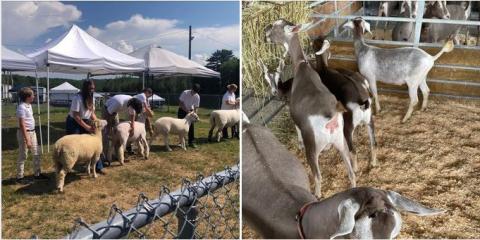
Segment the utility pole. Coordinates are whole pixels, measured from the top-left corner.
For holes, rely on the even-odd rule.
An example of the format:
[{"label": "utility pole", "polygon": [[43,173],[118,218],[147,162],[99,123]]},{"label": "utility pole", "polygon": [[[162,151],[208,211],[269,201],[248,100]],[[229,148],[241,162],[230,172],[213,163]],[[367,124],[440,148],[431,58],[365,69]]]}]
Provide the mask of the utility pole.
[{"label": "utility pole", "polygon": [[189,29],[189,48],[188,55],[188,59],[191,59],[191,42],[194,38],[192,35],[192,29],[190,24]]}]

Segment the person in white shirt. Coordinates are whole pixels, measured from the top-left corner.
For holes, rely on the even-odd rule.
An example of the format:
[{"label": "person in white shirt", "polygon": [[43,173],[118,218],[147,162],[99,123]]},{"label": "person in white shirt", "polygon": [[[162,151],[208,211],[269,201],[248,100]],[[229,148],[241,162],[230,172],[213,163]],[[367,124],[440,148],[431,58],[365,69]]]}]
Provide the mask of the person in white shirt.
[{"label": "person in white shirt", "polygon": [[[200,92],[200,85],[198,84],[194,84],[192,88],[193,89],[183,91],[179,98],[179,107],[178,112],[177,114],[178,118],[182,119],[190,112],[196,112],[199,107],[200,101],[199,90]],[[197,147],[194,143],[195,136],[194,133],[194,126],[193,122],[190,126],[188,136],[188,142],[190,147],[195,148]]]},{"label": "person in white shirt", "polygon": [[[227,91],[224,95],[222,99],[222,103],[221,108],[223,110],[230,110],[235,109],[237,108],[239,103],[236,98],[235,93],[238,88],[236,84],[231,84],[227,85]],[[236,127],[232,125],[231,129],[232,137],[237,136],[238,136],[236,132]],[[228,130],[229,129],[225,128],[222,130],[222,134],[224,138],[228,138]]]},{"label": "person in white shirt", "polygon": [[139,99],[142,103],[143,107],[143,111],[141,115],[139,115],[139,117],[138,121],[145,123],[146,130],[152,137],[153,131],[153,129],[151,123],[151,118],[152,118],[154,114],[150,107],[148,99],[149,98],[153,95],[153,92],[151,88],[145,88],[142,93],[136,95],[133,97]]},{"label": "person in white shirt", "polygon": [[134,128],[134,122],[136,119],[136,115],[142,113],[142,103],[139,99],[126,95],[119,94],[112,97],[107,100],[105,104],[104,108],[102,112],[102,116],[107,122],[107,136],[111,129],[111,128],[115,127],[119,122],[119,114],[123,113],[127,115],[130,122],[131,127],[130,131],[133,132]]},{"label": "person in white shirt", "polygon": [[30,149],[33,155],[34,177],[36,179],[42,180],[43,179],[48,179],[48,177],[41,173],[40,164],[40,156],[36,134],[35,129],[35,121],[33,116],[33,112],[31,104],[34,99],[34,93],[32,89],[27,87],[21,88],[18,94],[20,99],[20,103],[17,107],[16,114],[19,124],[19,128],[17,131],[17,139],[19,147],[19,153],[17,161],[17,174],[16,178],[18,183],[25,184],[29,183],[24,177],[24,164],[27,157],[28,151]]},{"label": "person in white shirt", "polygon": [[[93,96],[95,89],[95,85],[93,80],[84,80],[80,93],[75,96],[72,100],[71,106],[66,121],[66,135],[75,134],[89,134],[95,132],[95,128],[91,122],[97,119],[95,112],[95,100]],[[101,160],[98,160],[96,166],[96,172],[102,174],[106,174],[103,169],[103,164]]]}]

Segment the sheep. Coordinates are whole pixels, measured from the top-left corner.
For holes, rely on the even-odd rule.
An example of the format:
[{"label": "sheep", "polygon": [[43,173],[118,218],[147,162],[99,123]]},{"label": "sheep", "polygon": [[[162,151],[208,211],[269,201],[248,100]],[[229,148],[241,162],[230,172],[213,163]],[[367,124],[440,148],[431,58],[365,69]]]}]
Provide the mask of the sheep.
[{"label": "sheep", "polygon": [[399,211],[425,216],[443,213],[445,211],[438,209],[428,208],[393,191],[388,191],[367,187],[353,188],[333,195],[320,201],[309,191],[308,175],[300,161],[280,143],[270,130],[264,127],[244,123],[242,137],[242,212],[246,222],[250,226],[263,238],[271,239],[275,238],[290,239],[298,238],[323,239],[338,237],[363,239],[370,238],[379,238],[386,239],[395,238],[400,233],[402,220]]},{"label": "sheep", "polygon": [[411,47],[406,47],[390,49],[381,48],[368,45],[364,42],[363,35],[365,31],[370,32],[370,25],[360,17],[348,22],[343,26],[354,30],[354,48],[359,70],[362,75],[366,77],[369,83],[370,89],[375,99],[376,110],[377,114],[381,110],[377,92],[376,80],[386,83],[400,85],[406,83],[408,87],[410,100],[409,108],[402,121],[403,124],[409,119],[413,111],[414,106],[418,103],[417,91],[420,86],[423,96],[423,101],[421,111],[426,110],[428,100],[429,90],[426,81],[427,75],[433,66],[435,61],[445,52],[449,52],[453,50],[453,41],[448,41],[437,55],[431,56],[422,49]]},{"label": "sheep", "polygon": [[215,110],[211,112],[210,117],[210,123],[211,127],[209,131],[208,140],[209,141],[211,141],[212,134],[214,129],[217,128],[216,136],[217,142],[221,142],[220,141],[223,136],[222,133],[222,129],[234,126],[238,124],[240,120],[240,109],[235,109],[231,110]]},{"label": "sheep", "polygon": [[[431,42],[436,43],[445,40],[449,39],[453,34],[453,39],[455,44],[461,44],[458,38],[458,34],[462,28],[462,25],[450,24],[428,23],[424,23],[422,26],[422,30],[420,40],[423,42]],[[460,5],[446,5],[447,10],[449,11],[451,20],[466,20],[469,18],[471,11],[471,2],[465,2]],[[424,18],[431,18],[436,17],[433,12],[427,11]]]},{"label": "sheep", "polygon": [[352,168],[349,150],[343,132],[343,118],[342,113],[344,109],[341,104],[322,82],[316,71],[310,66],[302,49],[298,36],[298,32],[310,28],[317,24],[301,25],[297,26],[283,19],[280,19],[267,26],[265,32],[267,41],[283,45],[287,50],[292,60],[294,68],[294,78],[292,84],[290,96],[289,107],[291,117],[296,127],[299,140],[301,139],[305,149],[307,161],[311,168],[314,175],[315,187],[315,193],[320,199],[321,195],[321,177],[318,158],[324,148],[332,144],[338,149],[346,166],[352,188],[356,186],[355,174]]},{"label": "sheep", "polygon": [[130,134],[130,121],[126,121],[119,124],[113,128],[112,136],[110,144],[112,146],[109,148],[107,160],[111,163],[113,152],[115,151],[121,165],[124,165],[124,151],[127,145],[127,144],[136,143],[139,149],[141,156],[148,160],[150,150],[146,138],[146,133],[145,124],[141,122],[135,121],[134,124],[134,130],[133,134]]},{"label": "sheep", "polygon": [[182,149],[186,151],[185,138],[188,134],[190,125],[195,122],[200,120],[198,116],[195,112],[189,112],[183,119],[179,119],[171,117],[163,117],[156,120],[154,124],[154,134],[150,140],[150,145],[159,135],[163,135],[164,140],[167,151],[171,151],[173,150],[169,147],[168,138],[169,133],[176,134],[178,135],[180,140]]},{"label": "sheep", "polygon": [[95,166],[101,155],[103,150],[102,141],[102,129],[107,125],[107,121],[103,120],[95,120],[93,123],[95,127],[95,134],[73,134],[64,136],[54,143],[53,159],[55,167],[56,179],[56,187],[59,192],[64,192],[64,182],[66,174],[71,171],[75,164],[79,162],[87,163],[87,172],[89,176],[91,172],[91,166],[93,169],[93,177],[97,178]]}]

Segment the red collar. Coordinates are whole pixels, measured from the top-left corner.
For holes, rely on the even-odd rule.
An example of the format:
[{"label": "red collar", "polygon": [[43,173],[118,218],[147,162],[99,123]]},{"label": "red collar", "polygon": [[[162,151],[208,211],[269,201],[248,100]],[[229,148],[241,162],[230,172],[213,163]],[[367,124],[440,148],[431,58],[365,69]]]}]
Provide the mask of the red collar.
[{"label": "red collar", "polygon": [[311,205],[314,203],[319,202],[317,201],[313,201],[308,203],[307,203],[304,205],[302,207],[299,211],[296,216],[297,225],[297,229],[301,239],[306,239],[304,231],[303,232],[302,220],[305,213],[310,206]]}]

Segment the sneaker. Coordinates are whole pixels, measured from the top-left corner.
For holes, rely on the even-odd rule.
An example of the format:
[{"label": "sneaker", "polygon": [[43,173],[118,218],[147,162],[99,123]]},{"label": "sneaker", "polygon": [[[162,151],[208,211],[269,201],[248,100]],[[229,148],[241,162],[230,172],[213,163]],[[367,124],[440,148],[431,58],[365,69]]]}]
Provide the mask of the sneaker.
[{"label": "sneaker", "polygon": [[48,180],[49,178],[49,177],[41,173],[37,176],[34,176],[34,179],[37,180]]},{"label": "sneaker", "polygon": [[17,178],[16,181],[17,183],[25,185],[32,183],[32,181],[27,179],[24,177],[20,178]]},{"label": "sneaker", "polygon": [[188,146],[192,148],[197,148],[197,147],[194,143],[190,143]]},{"label": "sneaker", "polygon": [[99,171],[97,168],[96,173],[98,173],[102,175],[106,175],[107,174],[105,170],[104,169],[100,170]]}]

